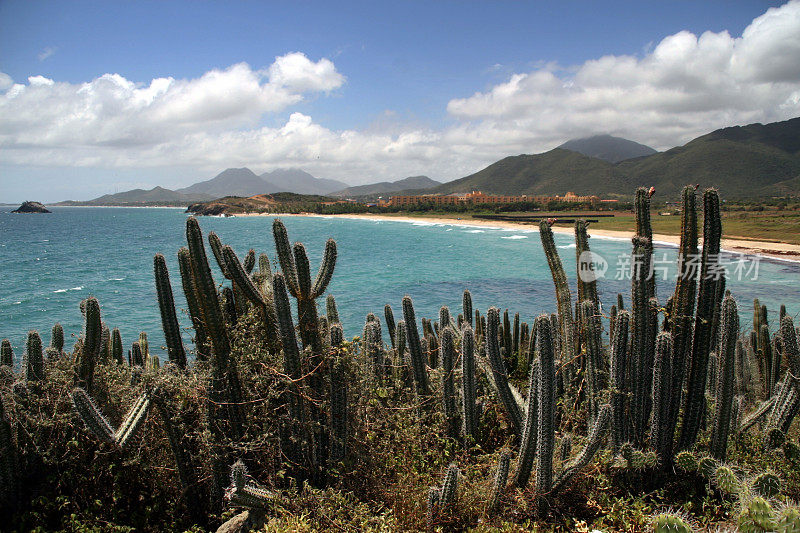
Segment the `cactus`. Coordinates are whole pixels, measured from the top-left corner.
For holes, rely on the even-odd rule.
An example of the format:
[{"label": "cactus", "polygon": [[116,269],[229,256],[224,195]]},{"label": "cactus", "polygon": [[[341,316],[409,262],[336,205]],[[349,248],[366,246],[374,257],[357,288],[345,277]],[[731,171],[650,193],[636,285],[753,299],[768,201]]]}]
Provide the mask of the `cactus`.
[{"label": "cactus", "polygon": [[776,396],[772,396],[771,398],[761,403],[749,414],[743,418],[736,432],[740,434],[746,431],[771,412],[776,402],[777,398]]},{"label": "cactus", "polygon": [[0,365],[4,365],[10,367],[8,368],[13,368],[13,350],[10,341],[4,338],[0,344]]},{"label": "cactus", "polygon": [[440,508],[448,508],[453,506],[457,498],[457,494],[459,470],[455,463],[451,463],[447,468],[440,491],[440,497],[439,504]]},{"label": "cactus", "polygon": [[435,523],[438,513],[441,494],[439,487],[429,487],[427,501],[427,513],[426,518],[428,531],[433,531]]},{"label": "cactus", "polygon": [[498,508],[507,483],[511,458],[511,454],[507,452],[501,452],[494,478],[492,490],[492,495],[488,507],[489,511],[493,511]]},{"label": "cactus", "polygon": [[775,497],[780,493],[782,484],[780,479],[774,472],[764,472],[759,474],[752,480],[751,485],[752,490],[757,494],[765,498],[771,498]]},{"label": "cactus", "polygon": [[491,366],[494,384],[509,419],[513,431],[518,435],[522,433],[522,414],[519,406],[513,397],[508,382],[507,372],[500,349],[499,338],[499,309],[492,307],[487,313],[486,341],[485,341],[487,356]]},{"label": "cactus", "polygon": [[538,493],[543,494],[549,493],[552,487],[553,477],[553,457],[555,441],[555,413],[556,397],[555,384],[556,380],[555,361],[550,323],[547,315],[541,315],[537,320],[535,325],[536,345],[539,357],[538,396],[538,425],[536,487]]},{"label": "cactus", "polygon": [[594,421],[590,426],[589,433],[585,447],[581,451],[574,459],[567,464],[557,477],[552,487],[554,493],[563,489],[579,471],[586,467],[601,447],[604,435],[609,427],[611,420],[611,407],[607,405],[602,407]]},{"label": "cactus", "polygon": [[685,521],[682,517],[673,513],[667,512],[656,515],[653,519],[653,533],[692,533],[694,530],[690,524]]},{"label": "cactus", "polygon": [[196,348],[196,353],[197,359],[202,361],[206,360],[209,354],[207,333],[203,317],[203,312],[200,303],[200,298],[199,289],[197,283],[197,278],[188,248],[182,246],[178,253],[178,259],[183,291],[187,302],[188,310],[195,334],[194,340]]},{"label": "cactus", "polygon": [[53,327],[51,332],[51,336],[50,347],[53,348],[59,352],[63,352],[64,342],[64,333],[63,328],[60,323],[56,323]]},{"label": "cactus", "polygon": [[139,342],[141,350],[145,360],[150,356],[148,338],[146,332],[140,332],[139,338]]},{"label": "cactus", "polygon": [[384,308],[384,314],[386,322],[387,329],[389,333],[392,349],[396,349],[396,325],[392,308],[389,304],[386,304]]},{"label": "cactus", "polygon": [[741,533],[761,533],[775,530],[775,522],[772,516],[773,510],[767,501],[760,497],[756,497],[748,502],[744,503],[742,510],[738,518],[738,528]]},{"label": "cactus", "polygon": [[626,310],[620,310],[617,315],[616,325],[611,348],[611,392],[610,403],[612,410],[612,439],[614,451],[618,452],[622,443],[627,441],[625,410],[627,391],[627,384],[626,371],[628,364],[628,338],[630,319],[630,313]]},{"label": "cactus", "polygon": [[326,301],[326,311],[328,319],[330,324],[340,323],[338,312],[335,300],[333,294],[328,294]]},{"label": "cactus", "polygon": [[779,533],[796,533],[800,532],[800,511],[797,507],[787,506],[782,509],[777,517],[776,530]]},{"label": "cactus", "polygon": [[99,304],[96,298],[91,297],[86,300],[84,305],[85,315],[85,331],[83,339],[83,345],[78,364],[77,380],[77,384],[83,387],[89,393],[91,393],[93,384],[94,370],[100,350],[100,345],[102,330]]},{"label": "cactus", "polygon": [[589,406],[589,417],[593,419],[599,409],[598,404],[601,400],[600,396],[602,391],[606,389],[606,371],[601,339],[602,327],[600,316],[594,301],[587,299],[581,303],[580,321],[582,338],[585,346],[586,358],[585,363],[587,388],[586,392]]},{"label": "cactus", "polygon": [[582,302],[588,300],[592,302],[595,308],[599,308],[599,301],[597,291],[597,283],[594,274],[593,265],[590,261],[590,250],[588,242],[589,238],[587,232],[588,224],[585,220],[579,219],[575,221],[576,258],[577,262],[577,301]]},{"label": "cactus", "polygon": [[572,311],[571,297],[569,287],[564,269],[556,248],[550,223],[543,219],[539,226],[541,240],[555,286],[558,308],[558,327],[560,342],[560,360],[567,375],[567,381],[571,381],[571,367],[576,351],[575,328]]},{"label": "cactus", "polygon": [[31,330],[28,334],[24,359],[24,378],[28,381],[41,381],[45,379],[45,374],[43,353],[41,337],[37,331]]},{"label": "cactus", "polygon": [[[348,389],[347,365],[343,355],[338,355],[333,361],[331,367],[330,392],[331,414],[330,412],[331,444],[330,460],[335,464],[345,459],[347,453],[348,417],[347,401]],[[333,349],[337,349],[342,345],[343,335],[341,325],[337,323],[331,326],[331,344]]]},{"label": "cactus", "polygon": [[529,378],[529,391],[526,403],[525,417],[522,436],[520,440],[516,471],[514,477],[514,483],[521,488],[525,488],[531,475],[538,448],[539,425],[539,409],[540,405],[538,396],[540,377],[540,361],[538,358],[533,361]]},{"label": "cactus", "polygon": [[255,250],[251,248],[246,255],[244,260],[243,265],[245,271],[248,275],[252,273],[256,263],[256,257]]},{"label": "cactus", "polygon": [[463,313],[465,321],[472,327],[474,326],[473,321],[473,307],[471,294],[469,290],[465,290],[463,294],[462,301]]},{"label": "cactus", "polygon": [[478,415],[476,405],[476,377],[475,354],[475,340],[474,333],[471,326],[466,324],[462,332],[462,356],[461,360],[462,368],[462,374],[461,378],[462,386],[462,415],[464,436],[477,442],[478,436]]},{"label": "cactus", "polygon": [[163,329],[166,341],[169,360],[180,368],[186,368],[186,356],[180,332],[180,327],[176,315],[173,295],[165,259],[162,254],[155,254],[154,259],[154,275]]},{"label": "cactus", "polygon": [[402,301],[402,305],[404,321],[406,332],[406,340],[411,360],[413,373],[416,386],[417,394],[421,396],[426,396],[430,395],[428,376],[426,368],[426,357],[423,353],[415,316],[412,299],[408,296],[405,296]]},{"label": "cactus", "polygon": [[113,443],[123,449],[142,425],[146,418],[150,405],[150,394],[146,393],[140,396],[128,412],[119,428],[115,430],[105,417],[86,391],[81,388],[75,388],[72,394],[73,406],[92,434],[103,442]]},{"label": "cactus", "polygon": [[718,461],[712,457],[708,456],[703,456],[698,460],[697,465],[697,469],[700,474],[709,479],[711,479],[719,466]]},{"label": "cactus", "polygon": [[716,278],[721,234],[721,219],[719,211],[719,197],[716,190],[710,189],[704,192],[704,231],[700,285],[698,296],[689,372],[687,379],[687,392],[684,403],[684,416],[679,445],[679,449],[687,449],[694,444],[700,428],[703,409],[708,356],[711,350],[711,329],[719,279]]},{"label": "cactus", "polygon": [[13,508],[18,496],[18,476],[20,472],[18,461],[18,453],[16,445],[14,441],[12,426],[10,421],[6,415],[5,408],[2,398],[0,398],[0,509],[9,508]]},{"label": "cactus", "polygon": [[111,356],[112,360],[118,364],[123,364],[123,347],[120,332],[118,328],[114,328],[112,332],[111,339]]},{"label": "cactus", "polygon": [[696,472],[698,469],[698,458],[694,453],[687,451],[682,451],[676,454],[674,462],[677,468],[682,471],[687,473]]},{"label": "cactus", "polygon": [[659,464],[663,470],[671,466],[674,428],[671,423],[670,414],[671,405],[674,400],[671,380],[673,370],[671,366],[673,360],[674,348],[672,333],[662,332],[657,337],[656,344],[652,392],[653,411],[651,437],[651,446],[657,453]]},{"label": "cactus", "polygon": [[718,467],[714,473],[713,480],[714,484],[721,491],[728,494],[733,495],[737,494],[742,489],[741,484],[738,478],[730,467],[723,465]]},{"label": "cactus", "polygon": [[739,331],[738,314],[736,303],[732,297],[728,296],[724,300],[722,308],[722,337],[720,347],[720,362],[718,368],[718,377],[716,387],[716,405],[710,450],[713,457],[721,461],[725,461],[728,438],[731,426],[732,411],[735,383],[734,372],[736,343]]},{"label": "cactus", "polygon": [[441,333],[441,344],[443,379],[443,404],[448,438],[457,440],[459,436],[459,425],[455,384],[455,363],[456,359],[455,334],[451,326],[446,326]]},{"label": "cactus", "polygon": [[258,486],[251,481],[243,461],[239,460],[231,466],[231,482],[225,492],[225,499],[229,501],[231,505],[256,510],[263,510],[277,499],[276,495],[269,491]]}]

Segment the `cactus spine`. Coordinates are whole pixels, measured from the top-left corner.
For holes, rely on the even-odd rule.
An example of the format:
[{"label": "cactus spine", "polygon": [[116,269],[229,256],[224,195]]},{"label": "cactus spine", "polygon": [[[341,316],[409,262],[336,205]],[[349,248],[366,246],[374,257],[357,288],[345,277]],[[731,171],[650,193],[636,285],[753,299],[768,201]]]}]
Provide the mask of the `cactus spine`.
[{"label": "cactus spine", "polygon": [[166,341],[169,360],[180,368],[186,368],[186,355],[180,333],[180,329],[175,310],[174,300],[165,258],[162,254],[155,254],[154,259],[154,275],[163,329]]}]

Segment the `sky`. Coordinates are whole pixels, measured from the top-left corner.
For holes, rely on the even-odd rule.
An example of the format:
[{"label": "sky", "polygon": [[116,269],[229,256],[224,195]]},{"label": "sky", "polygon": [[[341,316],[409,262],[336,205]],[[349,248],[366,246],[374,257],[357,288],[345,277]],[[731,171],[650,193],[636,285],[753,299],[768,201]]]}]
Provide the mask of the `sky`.
[{"label": "sky", "polygon": [[443,182],[469,175],[508,155],[545,152],[568,140],[606,132],[665,150],[720,127],[784,120],[800,116],[800,2],[747,1],[568,1],[555,2],[452,0],[377,2],[160,1],[156,2],[0,0],[0,202],[80,200],[135,188],[184,187],[232,167],[247,167],[258,173],[295,166],[318,176],[357,185],[423,174]]}]

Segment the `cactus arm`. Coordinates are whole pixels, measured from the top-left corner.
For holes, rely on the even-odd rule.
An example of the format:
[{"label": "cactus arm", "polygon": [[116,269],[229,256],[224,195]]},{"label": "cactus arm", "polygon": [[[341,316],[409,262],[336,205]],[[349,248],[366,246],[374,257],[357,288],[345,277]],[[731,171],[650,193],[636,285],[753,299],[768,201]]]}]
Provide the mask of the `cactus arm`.
[{"label": "cactus arm", "polygon": [[154,259],[154,274],[159,306],[169,359],[180,368],[186,368],[186,357],[180,333],[180,329],[175,310],[174,299],[165,259],[162,254],[155,254]]},{"label": "cactus arm", "polygon": [[296,268],[292,249],[285,226],[280,219],[273,220],[273,234],[276,247],[276,251],[281,269],[284,276],[287,287],[289,291],[294,297],[298,297],[299,292]]},{"label": "cactus arm", "polygon": [[487,311],[486,351],[491,367],[494,385],[508,416],[513,431],[519,436],[522,432],[522,413],[510,390],[507,373],[499,345],[499,320],[499,309],[492,307]]},{"label": "cactus arm", "polygon": [[478,436],[477,434],[478,426],[476,400],[476,377],[475,354],[475,339],[473,330],[469,325],[465,325],[462,334],[462,416],[465,436],[471,438],[476,441]]},{"label": "cactus arm", "polygon": [[188,248],[182,247],[178,253],[178,259],[183,291],[185,296],[191,321],[195,332],[194,340],[196,347],[196,352],[198,360],[205,360],[207,357],[207,336],[199,300],[198,290],[196,285],[194,269]]},{"label": "cactus arm", "polygon": [[710,450],[712,457],[720,461],[725,461],[728,438],[730,432],[735,388],[735,378],[734,373],[736,344],[739,332],[739,319],[736,304],[732,296],[727,296],[722,305],[722,337],[720,347],[720,360],[716,390],[716,404]]},{"label": "cactus arm", "polygon": [[404,296],[402,303],[403,314],[406,332],[406,340],[411,359],[413,373],[416,385],[417,393],[421,396],[428,396],[430,391],[425,359],[425,355],[423,354],[412,301],[410,297]]},{"label": "cactus arm", "polygon": [[609,406],[604,406],[600,410],[594,422],[591,427],[587,442],[580,454],[567,465],[553,484],[553,492],[558,492],[564,488],[574,476],[588,464],[599,450],[602,444],[603,437],[609,425],[611,417],[611,410]]},{"label": "cactus arm", "polygon": [[76,388],[72,394],[72,401],[75,409],[88,428],[96,437],[102,441],[110,443],[115,442],[114,429],[104,416],[91,398],[83,388]]},{"label": "cactus arm", "polygon": [[333,275],[337,256],[337,249],[336,242],[332,239],[328,239],[326,243],[323,259],[316,277],[313,288],[311,290],[311,298],[319,298],[325,292],[330,281]]}]

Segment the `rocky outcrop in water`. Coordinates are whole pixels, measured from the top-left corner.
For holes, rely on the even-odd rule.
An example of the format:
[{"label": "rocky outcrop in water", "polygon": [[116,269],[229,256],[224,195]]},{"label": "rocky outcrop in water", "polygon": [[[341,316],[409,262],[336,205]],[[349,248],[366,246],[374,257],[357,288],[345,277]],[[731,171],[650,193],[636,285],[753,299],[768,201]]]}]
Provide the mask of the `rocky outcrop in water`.
[{"label": "rocky outcrop in water", "polygon": [[51,213],[42,203],[33,201],[24,201],[20,207],[12,211],[12,213]]}]

